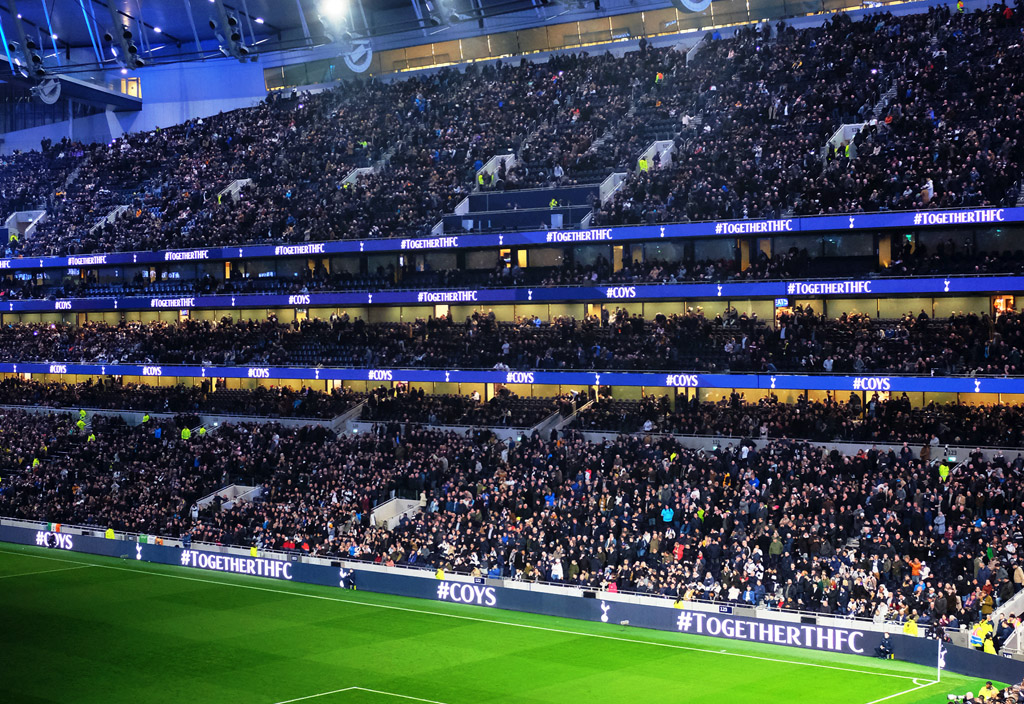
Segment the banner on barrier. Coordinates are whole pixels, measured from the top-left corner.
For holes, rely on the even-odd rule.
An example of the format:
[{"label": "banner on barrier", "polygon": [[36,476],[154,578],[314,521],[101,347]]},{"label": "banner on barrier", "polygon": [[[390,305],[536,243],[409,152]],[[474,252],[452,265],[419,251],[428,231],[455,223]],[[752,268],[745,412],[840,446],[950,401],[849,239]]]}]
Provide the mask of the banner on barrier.
[{"label": "banner on barrier", "polygon": [[293,580],[291,569],[292,565],[288,562],[280,560],[271,560],[259,558],[249,558],[184,549],[181,551],[180,562],[182,566],[208,570],[288,580]]},{"label": "banner on barrier", "polygon": [[211,377],[255,379],[293,379],[318,381],[423,382],[562,385],[573,386],[630,386],[637,387],[791,390],[825,390],[841,392],[911,392],[973,394],[983,393],[1024,394],[1024,378],[987,377],[983,378],[915,376],[859,376],[788,374],[742,374],[568,371],[515,371],[469,370],[272,367],[222,367],[121,364],[94,364],[38,362],[16,363],[0,363],[0,373],[29,374],[170,377],[203,378]]},{"label": "banner on barrier", "polygon": [[363,253],[401,252],[411,250],[437,250],[566,244],[623,242],[651,239],[689,239],[701,237],[722,237],[757,234],[782,234],[874,230],[894,228],[915,229],[962,225],[999,225],[1024,221],[1024,207],[937,211],[901,212],[801,217],[776,220],[748,220],[609,227],[586,230],[543,230],[524,232],[481,234],[455,234],[424,238],[397,238],[336,241],[291,245],[254,245],[185,250],[110,253],[80,256],[0,259],[0,269],[30,269],[82,267],[262,258]]},{"label": "banner on barrier", "polygon": [[680,632],[756,642],[864,655],[865,631],[853,630],[805,624],[775,623],[733,616],[725,616],[681,610],[676,620]]},{"label": "banner on barrier", "polygon": [[899,279],[784,282],[780,281],[619,285],[613,286],[516,288],[356,292],[262,295],[213,295],[166,298],[134,297],[101,297],[48,300],[43,299],[10,301],[3,304],[7,312],[83,311],[171,309],[233,309],[299,307],[339,307],[363,305],[411,305],[449,303],[508,303],[571,302],[621,300],[654,301],[722,298],[779,299],[795,296],[869,296],[932,295],[986,293],[1010,293],[1024,291],[1024,276],[980,276],[976,277],[931,277]]},{"label": "banner on barrier", "polygon": [[[883,634],[876,631],[746,617],[725,613],[716,614],[674,608],[667,599],[664,606],[601,601],[572,595],[435,579],[430,575],[398,574],[267,558],[253,558],[87,535],[76,535],[57,549],[219,572],[265,577],[283,581],[335,587],[358,586],[359,590],[607,623],[627,623],[636,627],[815,650],[867,656],[874,654]],[[1024,680],[1024,663],[950,645],[945,652],[946,669],[967,675],[1001,681]],[[932,667],[937,664],[936,641],[897,634],[891,636],[897,658]],[[0,525],[0,541],[28,545],[46,544],[46,536],[70,534]]]}]

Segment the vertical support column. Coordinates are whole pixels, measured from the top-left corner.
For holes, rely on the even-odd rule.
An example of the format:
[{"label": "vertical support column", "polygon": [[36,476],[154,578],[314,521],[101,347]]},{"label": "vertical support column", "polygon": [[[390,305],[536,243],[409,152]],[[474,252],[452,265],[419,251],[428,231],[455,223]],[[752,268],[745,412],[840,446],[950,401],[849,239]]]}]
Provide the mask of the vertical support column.
[{"label": "vertical support column", "polygon": [[183,0],[186,11],[192,30],[197,52],[200,56],[200,59],[203,60],[202,53],[203,51],[194,20],[190,0]]},{"label": "vertical support column", "polygon": [[308,45],[312,46],[311,36],[309,30],[302,5],[301,0],[296,0],[296,4],[301,25],[305,39]]}]

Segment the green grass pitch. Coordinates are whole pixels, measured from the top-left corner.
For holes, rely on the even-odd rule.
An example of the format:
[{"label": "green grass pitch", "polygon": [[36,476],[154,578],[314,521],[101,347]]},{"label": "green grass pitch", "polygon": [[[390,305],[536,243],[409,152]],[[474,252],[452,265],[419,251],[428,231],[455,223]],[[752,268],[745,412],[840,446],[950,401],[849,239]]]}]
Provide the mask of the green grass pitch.
[{"label": "green grass pitch", "polygon": [[343,704],[421,702],[440,704],[517,703],[611,703],[756,702],[760,704],[847,704],[945,702],[947,693],[976,692],[983,682],[945,672],[936,685],[935,670],[902,663],[656,631],[216,573],[0,543],[0,701],[10,704],[57,702],[118,704],[175,702]]}]

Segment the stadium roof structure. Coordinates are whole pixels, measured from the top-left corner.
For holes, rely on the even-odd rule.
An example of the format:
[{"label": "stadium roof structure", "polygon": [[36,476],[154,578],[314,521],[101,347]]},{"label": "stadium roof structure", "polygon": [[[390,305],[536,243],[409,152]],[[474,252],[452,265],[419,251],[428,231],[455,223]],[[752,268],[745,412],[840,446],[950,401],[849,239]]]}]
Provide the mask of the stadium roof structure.
[{"label": "stadium roof structure", "polygon": [[[196,60],[214,57],[223,38],[215,26],[221,6],[237,22],[241,41],[258,53],[315,47],[342,39],[375,37],[408,33],[413,41],[457,23],[464,32],[479,33],[495,30],[494,18],[500,18],[501,30],[541,25],[560,18],[594,17],[672,5],[668,0],[537,0],[0,0],[0,26],[5,47],[17,41],[20,28],[39,48],[46,66],[63,59],[51,72],[64,74],[98,69],[117,58],[117,43],[104,38],[113,28],[115,15],[131,33],[139,54],[148,64]],[[76,59],[72,50],[87,50]]]}]

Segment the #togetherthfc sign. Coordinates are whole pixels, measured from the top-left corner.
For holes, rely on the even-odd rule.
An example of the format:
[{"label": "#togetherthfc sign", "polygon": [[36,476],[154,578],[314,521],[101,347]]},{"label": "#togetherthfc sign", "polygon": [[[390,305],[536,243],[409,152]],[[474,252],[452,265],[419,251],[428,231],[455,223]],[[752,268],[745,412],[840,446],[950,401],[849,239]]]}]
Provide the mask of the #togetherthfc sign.
[{"label": "#togetherthfc sign", "polygon": [[748,220],[628,226],[573,230],[546,230],[489,234],[451,233],[428,237],[333,241],[288,245],[255,245],[166,251],[109,253],[79,256],[0,259],[0,270],[25,270],[51,268],[71,268],[176,262],[199,262],[211,260],[260,259],[301,256],[324,256],[345,254],[443,250],[521,246],[625,242],[656,239],[689,239],[703,237],[863,231],[898,228],[918,229],[951,226],[984,226],[1024,222],[1024,207],[935,211],[903,212],[804,217],[768,220]]}]

